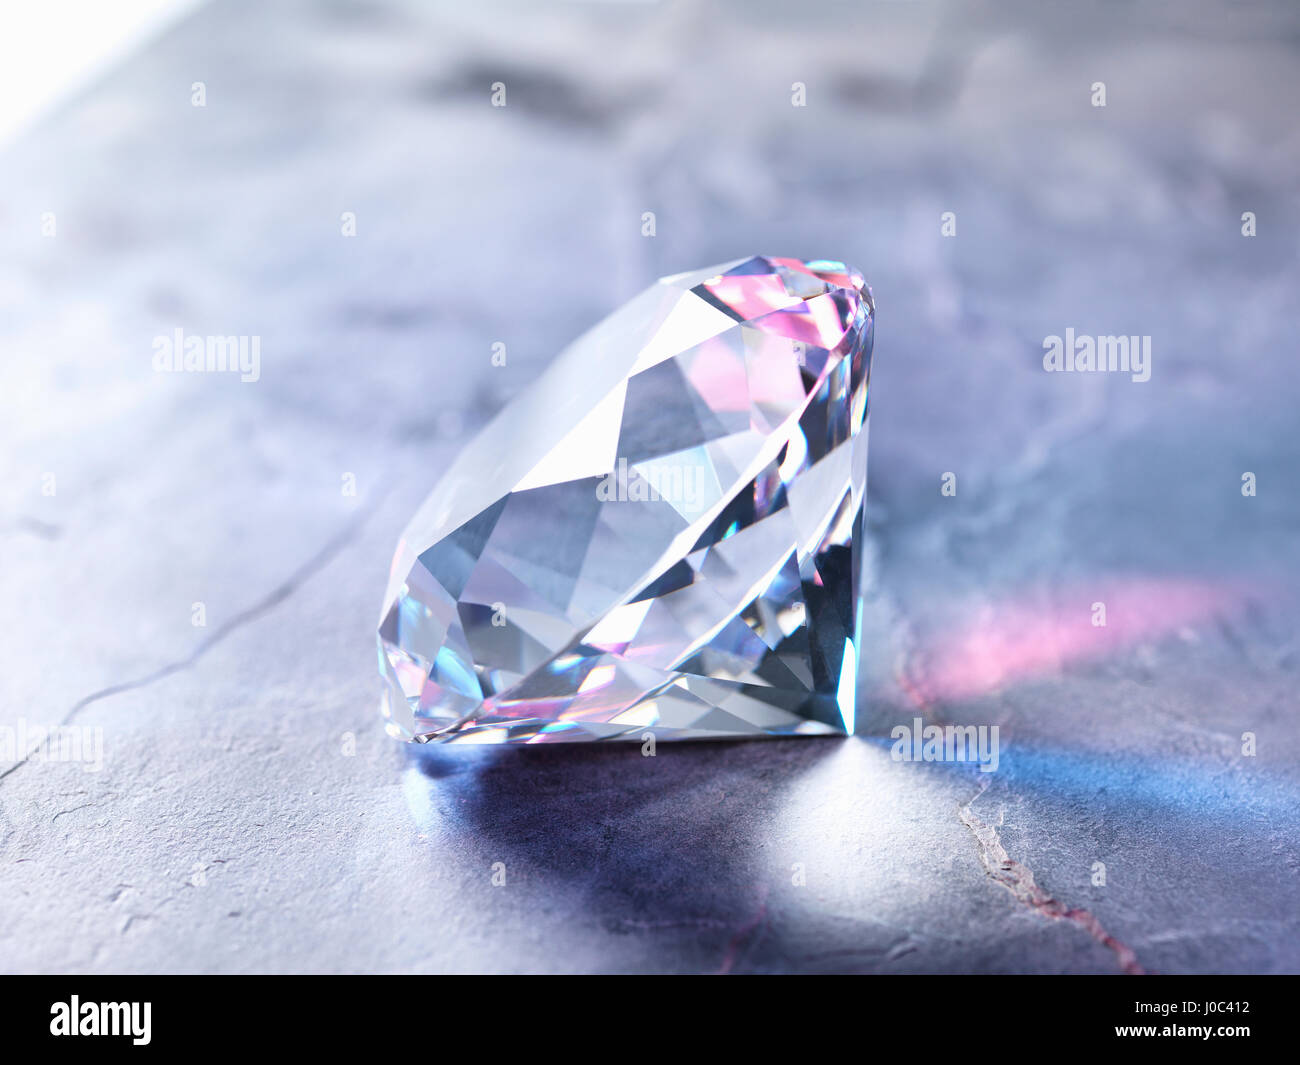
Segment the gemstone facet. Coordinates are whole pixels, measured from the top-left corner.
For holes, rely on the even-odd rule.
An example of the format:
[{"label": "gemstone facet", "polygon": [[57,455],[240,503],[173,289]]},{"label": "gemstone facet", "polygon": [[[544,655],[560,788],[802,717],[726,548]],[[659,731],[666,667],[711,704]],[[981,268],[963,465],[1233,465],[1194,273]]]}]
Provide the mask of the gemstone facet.
[{"label": "gemstone facet", "polygon": [[853,732],[873,299],[861,273],[839,262],[757,257],[660,280],[567,347],[529,390],[510,403],[460,454],[405,530],[397,550],[377,634],[389,734],[423,742],[527,742],[714,738]]}]

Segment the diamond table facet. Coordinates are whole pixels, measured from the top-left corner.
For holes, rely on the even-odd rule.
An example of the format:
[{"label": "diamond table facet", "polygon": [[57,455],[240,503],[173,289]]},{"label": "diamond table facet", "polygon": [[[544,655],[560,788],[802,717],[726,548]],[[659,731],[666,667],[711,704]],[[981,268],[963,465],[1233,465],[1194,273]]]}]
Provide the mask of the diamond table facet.
[{"label": "diamond table facet", "polygon": [[856,687],[860,558],[866,479],[868,389],[875,307],[862,274],[839,262],[756,257],[660,280],[567,347],[529,390],[506,407],[461,453],[405,530],[394,560],[378,633],[384,712],[391,735],[419,741],[525,743],[629,739],[699,739],[853,732]]}]

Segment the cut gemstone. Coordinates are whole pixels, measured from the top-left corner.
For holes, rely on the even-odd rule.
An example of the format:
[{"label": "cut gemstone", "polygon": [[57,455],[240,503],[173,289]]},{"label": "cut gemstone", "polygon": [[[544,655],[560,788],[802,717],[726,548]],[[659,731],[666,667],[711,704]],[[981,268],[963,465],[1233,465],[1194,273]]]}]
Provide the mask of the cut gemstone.
[{"label": "cut gemstone", "polygon": [[526,743],[620,739],[697,739],[853,732],[856,686],[860,557],[866,480],[868,388],[875,308],[863,275],[840,262],[758,257],[660,280],[566,348],[528,391],[509,404],[457,458],[406,529],[396,554],[377,634],[388,732],[419,741]]}]

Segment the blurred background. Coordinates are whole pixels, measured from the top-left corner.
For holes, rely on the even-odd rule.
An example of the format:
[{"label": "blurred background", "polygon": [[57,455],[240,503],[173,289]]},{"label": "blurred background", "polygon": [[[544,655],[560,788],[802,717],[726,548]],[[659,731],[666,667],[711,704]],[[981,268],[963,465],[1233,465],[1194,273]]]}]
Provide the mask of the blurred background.
[{"label": "blurred background", "polygon": [[[1297,971],[1300,783],[1296,314],[1300,136],[1300,10],[1278,3],[816,3],[419,3],[390,0],[134,2],[14,7],[0,22],[0,612],[0,950],[0,967],[18,971]],[[871,278],[878,308],[870,433],[868,582],[858,738],[683,747],[458,751],[416,757],[381,734],[373,632],[395,539],[452,454],[568,341],[659,276],[757,253],[848,260]],[[1000,726],[1000,769],[892,760],[889,729],[915,720]],[[1044,339],[1065,333],[1151,337],[1151,377],[1044,372]],[[156,353],[175,334],[257,339],[257,374],[158,372]],[[42,727],[102,738],[101,760],[23,758]]]}]

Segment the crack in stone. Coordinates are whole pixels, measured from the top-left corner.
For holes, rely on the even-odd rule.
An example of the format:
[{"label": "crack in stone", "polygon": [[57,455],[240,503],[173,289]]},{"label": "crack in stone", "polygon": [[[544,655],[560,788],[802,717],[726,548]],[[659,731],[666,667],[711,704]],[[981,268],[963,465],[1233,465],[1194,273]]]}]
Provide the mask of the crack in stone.
[{"label": "crack in stone", "polygon": [[741,949],[747,939],[764,925],[767,919],[767,899],[768,889],[766,884],[761,884],[758,891],[758,907],[753,917],[738,928],[729,941],[721,965],[717,971],[718,975],[725,975],[731,972],[740,955]]},{"label": "crack in stone", "polygon": [[[98,806],[100,803],[96,801],[91,801],[63,810],[56,812],[51,819],[52,824],[56,822],[61,817],[70,815],[78,811]],[[108,798],[117,798],[116,793]]]},{"label": "crack in stone", "polygon": [[617,934],[632,931],[655,931],[677,929],[725,929],[728,925],[717,918],[694,918],[669,919],[653,921],[624,918],[609,922],[606,927]]},{"label": "crack in stone", "polygon": [[972,799],[958,810],[959,818],[972,834],[979,845],[980,858],[987,876],[1007,889],[1017,901],[1049,919],[1069,921],[1084,929],[1094,940],[1114,952],[1123,972],[1132,975],[1145,975],[1146,971],[1139,963],[1133,950],[1107,932],[1096,917],[1087,910],[1069,906],[1055,898],[1037,884],[1032,871],[1009,856],[995,827],[980,820],[972,811],[972,806],[988,789],[985,783]]},{"label": "crack in stone", "polygon": [[886,947],[871,947],[847,948],[824,951],[803,955],[798,958],[799,963],[817,963],[826,962],[836,959],[852,958],[883,959],[887,961],[895,961],[920,949],[922,942],[909,932],[902,938]]},{"label": "crack in stone", "polygon": [[[106,687],[81,698],[70,708],[59,722],[59,726],[66,726],[82,711],[92,704],[114,696],[147,687],[191,667],[215,646],[240,628],[264,615],[288,599],[314,574],[331,562],[357,535],[391,490],[391,484],[381,484],[366,507],[266,596],[218,626],[187,655],[138,678]],[[0,774],[0,783],[30,761],[33,751],[29,751],[23,758]]]}]

